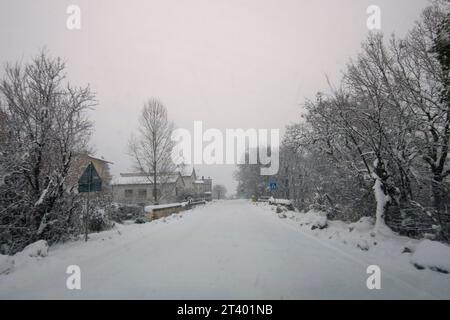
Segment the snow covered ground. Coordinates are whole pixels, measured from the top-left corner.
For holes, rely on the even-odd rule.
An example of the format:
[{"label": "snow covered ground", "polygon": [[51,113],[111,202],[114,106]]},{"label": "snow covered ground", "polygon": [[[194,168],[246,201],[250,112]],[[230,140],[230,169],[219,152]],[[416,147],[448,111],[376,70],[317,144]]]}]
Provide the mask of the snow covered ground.
[{"label": "snow covered ground", "polygon": [[[0,274],[0,298],[106,299],[110,298],[151,299],[324,299],[328,298],[345,299],[379,299],[450,298],[450,275],[426,269],[418,271],[411,262],[412,253],[401,253],[405,246],[413,248],[419,244],[406,238],[386,236],[371,236],[365,223],[349,226],[339,222],[329,222],[326,229],[311,229],[311,224],[315,223],[310,214],[305,217],[298,213],[288,212],[280,218],[270,205],[240,200],[211,203],[180,214],[146,224],[119,225],[113,230],[92,235],[89,242],[78,241],[51,247],[44,257],[21,257],[10,274]],[[68,265],[78,265],[81,269],[81,290],[67,290],[66,285]],[[378,265],[381,269],[381,290],[369,290],[365,283],[369,276],[366,272],[368,265]]]}]

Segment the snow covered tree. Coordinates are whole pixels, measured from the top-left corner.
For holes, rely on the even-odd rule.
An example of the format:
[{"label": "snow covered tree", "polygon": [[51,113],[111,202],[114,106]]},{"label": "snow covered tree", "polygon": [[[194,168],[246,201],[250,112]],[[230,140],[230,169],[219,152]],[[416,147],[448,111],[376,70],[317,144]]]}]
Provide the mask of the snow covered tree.
[{"label": "snow covered tree", "polygon": [[248,160],[249,156],[248,150],[244,156],[246,160],[241,164],[237,164],[237,169],[234,173],[234,178],[238,181],[237,192],[237,196],[245,198],[258,197],[262,195],[266,195],[270,176],[261,175],[261,168],[262,166],[259,161],[259,152],[257,155],[257,164],[250,164]]},{"label": "snow covered tree", "polygon": [[[315,181],[321,181],[325,175],[343,188],[337,188],[332,196],[324,190],[333,189],[325,183],[305,182],[317,186],[319,198],[326,194],[330,206],[332,202],[342,204],[346,202],[346,192],[360,198],[373,188],[373,197],[367,197],[368,201],[376,200],[376,230],[382,229],[386,220],[397,231],[413,232],[417,235],[433,230],[442,231],[439,236],[445,239],[449,229],[448,217],[450,164],[448,158],[450,134],[449,83],[449,2],[438,1],[423,11],[421,19],[403,40],[394,36],[386,42],[382,34],[370,34],[356,59],[349,62],[339,88],[332,88],[328,94],[318,93],[316,101],[308,101],[305,106],[307,110],[304,123],[300,126],[288,128],[285,139],[287,147],[282,151],[280,167],[286,169],[282,180],[296,180],[295,162],[301,162],[305,167],[311,154],[318,161],[309,167],[309,172],[316,174]],[[349,185],[339,183],[353,181],[360,186],[361,192]],[[325,157],[324,166],[319,165]],[[303,197],[311,197],[308,192]],[[427,226],[422,227],[422,219]]]},{"label": "snow covered tree", "polygon": [[4,251],[14,252],[29,243],[42,238],[56,240],[70,230],[69,221],[75,213],[76,201],[67,191],[64,183],[69,171],[73,154],[86,147],[92,131],[92,124],[85,113],[95,104],[94,95],[89,88],[75,88],[66,81],[65,64],[60,58],[54,58],[43,52],[29,63],[23,64],[8,64],[4,71],[4,76],[0,83],[1,111],[4,115],[0,151],[0,164],[5,174],[0,185],[0,227],[2,231],[1,241]]},{"label": "snow covered tree", "polygon": [[[413,121],[416,122],[414,140],[419,156],[415,164],[414,177],[422,186],[431,187],[431,195],[426,194],[422,202],[433,206],[437,217],[437,224],[441,230],[441,237],[448,238],[450,231],[450,220],[448,211],[449,193],[450,189],[446,180],[450,173],[450,162],[448,157],[450,140],[450,31],[449,23],[450,11],[450,2],[436,1],[433,5],[425,9],[420,20],[405,39],[396,41],[393,46],[395,54],[399,67],[394,71],[399,87],[399,93],[405,98],[405,104],[413,111]],[[427,202],[431,197],[432,203]]]},{"label": "snow covered tree", "polygon": [[[329,218],[340,219],[348,221],[356,221],[362,216],[373,215],[373,200],[371,194],[370,186],[361,174],[343,161],[337,161],[336,157],[325,152],[327,147],[319,141],[315,141],[316,138],[308,122],[288,126],[284,138],[280,156],[280,167],[287,168],[284,174],[282,169],[280,173],[283,177],[279,181],[284,181],[289,187],[289,196],[285,196],[293,201],[294,205],[301,210],[317,209],[326,212]],[[280,192],[284,193],[282,183]]]},{"label": "snow covered tree", "polygon": [[[277,182],[278,190],[270,192],[273,196],[288,198],[293,201],[296,207],[305,210],[314,207],[327,212],[330,217],[355,221],[362,216],[373,215],[376,219],[376,231],[388,231],[386,226],[403,234],[419,237],[425,234],[433,234],[439,239],[450,240],[450,161],[449,155],[450,142],[450,1],[435,1],[424,10],[420,19],[406,36],[401,38],[394,35],[388,40],[380,33],[370,33],[356,58],[350,61],[343,72],[343,79],[337,87],[331,85],[327,93],[318,93],[316,99],[305,103],[306,112],[300,123],[288,126],[280,152],[280,171],[268,179]],[[258,165],[240,165],[236,174],[238,182],[238,194],[246,196],[267,194],[268,180],[258,175]]]},{"label": "snow covered tree", "polygon": [[219,185],[214,185],[212,189],[213,198],[219,199],[217,200],[223,199],[226,197],[227,191],[226,187],[223,185],[217,184]]}]

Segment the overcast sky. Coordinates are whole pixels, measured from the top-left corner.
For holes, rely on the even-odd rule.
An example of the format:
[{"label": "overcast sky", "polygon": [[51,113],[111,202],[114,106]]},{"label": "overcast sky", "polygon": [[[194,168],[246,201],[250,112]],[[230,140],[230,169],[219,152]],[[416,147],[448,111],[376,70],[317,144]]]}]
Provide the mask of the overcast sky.
[{"label": "overcast sky", "polygon": [[[268,128],[284,128],[286,124],[298,121],[302,102],[307,98],[313,98],[316,92],[327,88],[325,76],[337,81],[346,61],[357,53],[361,42],[368,33],[366,8],[373,4],[381,7],[382,31],[388,34],[395,32],[402,35],[410,28],[428,2],[424,0],[394,0],[376,1],[354,0],[161,0],[88,0],[84,1],[40,0],[0,0],[0,62],[25,61],[45,47],[53,55],[64,57],[68,63],[68,76],[73,83],[79,85],[89,84],[97,94],[99,105],[91,114],[96,124],[93,142],[98,154],[113,162],[113,174],[129,171],[131,162],[126,153],[127,140],[136,127],[139,113],[145,100],[150,97],[157,97],[163,101],[177,127],[192,129],[194,120],[202,120],[206,128]],[[224,183],[231,191],[236,185],[232,178],[233,166],[200,166],[200,175],[211,176],[215,183]],[[81,30],[70,31],[66,27],[66,9],[72,3],[81,8]]]}]

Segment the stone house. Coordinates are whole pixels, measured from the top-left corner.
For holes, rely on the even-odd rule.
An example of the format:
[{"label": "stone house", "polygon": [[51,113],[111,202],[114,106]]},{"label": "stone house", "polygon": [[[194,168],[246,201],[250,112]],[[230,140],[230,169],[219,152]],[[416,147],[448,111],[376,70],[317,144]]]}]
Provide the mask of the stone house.
[{"label": "stone house", "polygon": [[210,177],[206,178],[202,176],[201,178],[194,181],[194,189],[198,198],[204,199],[209,201],[212,200],[212,180]]},{"label": "stone house", "polygon": [[185,182],[185,189],[187,194],[190,194],[191,197],[195,199],[200,199],[211,200],[212,190],[212,180],[209,176],[206,180],[203,175],[201,178],[197,177],[196,172],[192,167],[191,174],[187,175],[182,175]]}]

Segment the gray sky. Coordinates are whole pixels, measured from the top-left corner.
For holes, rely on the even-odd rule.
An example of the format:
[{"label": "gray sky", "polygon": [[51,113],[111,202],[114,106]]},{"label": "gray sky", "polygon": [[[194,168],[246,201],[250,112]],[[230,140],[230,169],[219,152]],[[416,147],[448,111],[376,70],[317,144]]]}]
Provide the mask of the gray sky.
[{"label": "gray sky", "polygon": [[[316,91],[327,89],[326,75],[336,82],[347,60],[358,52],[361,42],[368,32],[366,8],[373,4],[381,7],[382,29],[387,35],[394,32],[403,36],[428,2],[424,0],[367,1],[363,0],[176,0],[70,0],[0,0],[0,62],[27,60],[45,47],[50,53],[67,59],[69,79],[75,84],[82,85],[90,84],[97,93],[99,104],[92,116],[96,124],[93,144],[100,155],[113,162],[113,174],[130,170],[130,160],[126,154],[127,141],[136,126],[139,113],[145,100],[150,97],[159,97],[168,108],[170,117],[178,127],[192,129],[194,120],[202,120],[206,128],[276,128],[283,129],[285,125],[298,120],[304,98],[313,98]],[[215,183],[224,183],[230,191],[236,186],[232,178],[233,166],[201,166],[198,171],[203,175],[212,177]],[[71,31],[66,28],[66,7],[72,3],[81,8],[81,30]]]}]

